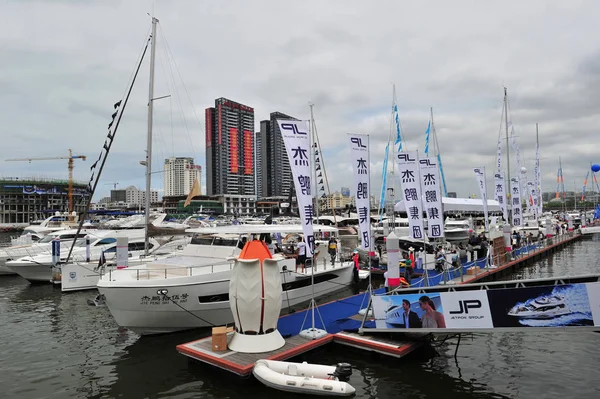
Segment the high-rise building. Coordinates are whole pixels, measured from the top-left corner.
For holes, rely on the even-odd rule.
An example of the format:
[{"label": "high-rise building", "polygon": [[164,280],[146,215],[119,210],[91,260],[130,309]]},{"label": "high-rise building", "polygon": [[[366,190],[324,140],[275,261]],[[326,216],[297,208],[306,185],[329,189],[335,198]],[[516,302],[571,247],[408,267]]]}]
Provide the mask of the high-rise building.
[{"label": "high-rise building", "polygon": [[[145,206],[146,191],[139,189],[132,185],[124,189],[119,189],[111,190],[110,203],[123,203],[129,206],[136,206],[140,205]],[[157,203],[159,200],[158,190],[150,190],[150,197],[151,203]]]},{"label": "high-rise building", "polygon": [[192,188],[195,180],[197,179],[200,186],[201,186],[201,166],[194,163],[194,159],[190,157],[172,157],[164,160],[164,196],[177,196],[188,195]]},{"label": "high-rise building", "polygon": [[208,195],[230,194],[245,195],[255,195],[254,152],[253,146],[254,142],[254,109],[245,105],[223,98],[217,98],[215,102],[215,107],[205,109],[206,137],[206,186]]},{"label": "high-rise building", "polygon": [[260,175],[257,168],[257,185],[263,190],[257,193],[259,197],[288,196],[293,183],[291,170],[286,150],[277,120],[297,120],[297,119],[285,114],[278,112],[274,112],[270,114],[270,119],[261,121],[260,126],[260,131],[257,135],[257,164],[261,164],[261,171]]},{"label": "high-rise building", "polygon": [[256,195],[259,197],[264,197],[263,193],[262,184],[263,169],[261,156],[262,150],[262,144],[260,138],[260,131],[255,133],[255,173]]}]

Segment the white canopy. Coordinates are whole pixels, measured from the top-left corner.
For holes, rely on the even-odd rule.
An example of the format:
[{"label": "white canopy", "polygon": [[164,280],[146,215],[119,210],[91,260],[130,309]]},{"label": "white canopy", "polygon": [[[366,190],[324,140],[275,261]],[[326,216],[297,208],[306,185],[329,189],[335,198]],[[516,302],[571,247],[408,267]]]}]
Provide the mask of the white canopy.
[{"label": "white canopy", "polygon": [[[298,224],[274,224],[270,225],[242,224],[234,225],[211,227],[203,227],[186,229],[186,232],[192,233],[209,234],[251,234],[274,233],[303,233],[302,225]],[[337,232],[339,229],[333,226],[317,225],[313,225],[313,232]]]},{"label": "white canopy", "polygon": [[[462,198],[458,198],[442,197],[443,208],[444,212],[483,212],[483,203],[482,199]],[[494,200],[487,200],[488,208],[488,212],[501,212],[501,210],[498,201]],[[395,204],[394,209],[397,212],[406,212],[404,201],[400,201]]]}]

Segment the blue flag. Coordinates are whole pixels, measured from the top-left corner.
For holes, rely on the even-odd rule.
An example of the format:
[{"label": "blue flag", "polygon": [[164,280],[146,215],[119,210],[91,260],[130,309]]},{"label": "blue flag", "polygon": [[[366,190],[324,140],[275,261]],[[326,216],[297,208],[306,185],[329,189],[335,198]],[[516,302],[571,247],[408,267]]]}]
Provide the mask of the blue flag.
[{"label": "blue flag", "polygon": [[425,135],[426,135],[425,142],[425,148],[424,153],[425,151],[425,156],[428,156],[429,146],[429,138],[430,136],[431,120],[428,124],[428,126]]}]

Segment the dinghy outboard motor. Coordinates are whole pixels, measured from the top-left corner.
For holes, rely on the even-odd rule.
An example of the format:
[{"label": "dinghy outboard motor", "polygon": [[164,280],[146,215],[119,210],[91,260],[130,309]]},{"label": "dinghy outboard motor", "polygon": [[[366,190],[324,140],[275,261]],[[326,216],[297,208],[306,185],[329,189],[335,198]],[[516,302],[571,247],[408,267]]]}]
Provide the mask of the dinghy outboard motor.
[{"label": "dinghy outboard motor", "polygon": [[334,372],[332,375],[338,379],[340,381],[347,382],[352,373],[352,366],[348,363],[338,363]]}]

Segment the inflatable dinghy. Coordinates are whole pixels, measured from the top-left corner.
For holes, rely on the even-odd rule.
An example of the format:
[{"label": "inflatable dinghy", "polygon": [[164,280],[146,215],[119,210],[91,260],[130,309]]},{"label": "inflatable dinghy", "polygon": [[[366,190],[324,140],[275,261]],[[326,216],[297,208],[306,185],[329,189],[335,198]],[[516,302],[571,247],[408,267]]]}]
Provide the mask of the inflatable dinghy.
[{"label": "inflatable dinghy", "polygon": [[346,363],[340,363],[336,366],[329,366],[304,363],[287,362],[261,359],[256,362],[253,369],[253,375],[262,383],[272,388],[288,392],[301,393],[313,395],[332,396],[352,396],[355,392],[355,388],[345,381],[351,375],[352,371],[351,366]]}]

